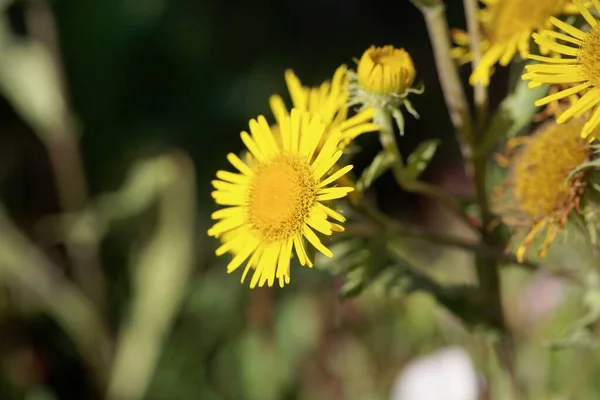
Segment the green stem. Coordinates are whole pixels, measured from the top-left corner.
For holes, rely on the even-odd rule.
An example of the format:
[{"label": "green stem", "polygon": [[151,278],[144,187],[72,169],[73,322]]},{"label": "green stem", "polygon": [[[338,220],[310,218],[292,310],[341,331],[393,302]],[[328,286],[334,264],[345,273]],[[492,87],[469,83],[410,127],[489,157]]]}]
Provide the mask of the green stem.
[{"label": "green stem", "polygon": [[[477,146],[478,139],[475,134],[465,94],[463,90],[457,68],[451,57],[451,42],[445,14],[445,7],[442,0],[412,0],[423,14],[432,44],[438,75],[452,122],[459,134],[458,140],[465,163],[465,169],[468,175],[473,177],[477,200],[481,215],[481,231],[483,248],[488,247],[495,247],[500,245],[494,234],[487,229],[492,220],[486,187],[486,177],[487,161],[485,156],[480,154],[473,160],[473,153]],[[488,254],[480,252],[476,258],[476,268],[482,295],[488,307],[486,318],[489,324],[503,332],[507,333],[501,302],[501,298],[498,260]],[[473,10],[470,4],[469,13]],[[471,25],[476,23],[472,20]]]},{"label": "green stem", "polygon": [[466,213],[463,210],[459,202],[436,187],[421,181],[413,179],[406,179],[404,173],[404,162],[397,145],[393,124],[393,117],[386,109],[378,109],[375,116],[374,120],[380,127],[380,140],[383,148],[388,154],[392,155],[394,162],[392,166],[392,171],[397,184],[405,190],[432,198],[440,202],[445,207],[460,218],[468,227],[474,228],[473,224]]},{"label": "green stem", "polygon": [[[479,23],[477,19],[477,14],[479,9],[477,0],[463,0],[470,41],[470,46],[473,56],[472,65],[472,69],[475,70],[481,61],[481,45]],[[484,130],[487,112],[488,104],[487,88],[479,83],[474,86],[474,99],[476,111],[477,127],[477,135],[478,137],[482,135]]]}]

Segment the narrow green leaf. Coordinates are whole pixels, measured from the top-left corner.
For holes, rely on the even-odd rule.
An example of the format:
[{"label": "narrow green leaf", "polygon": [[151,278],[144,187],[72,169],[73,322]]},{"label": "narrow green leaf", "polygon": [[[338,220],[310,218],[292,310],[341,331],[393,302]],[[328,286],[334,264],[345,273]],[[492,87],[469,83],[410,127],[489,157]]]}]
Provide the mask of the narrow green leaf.
[{"label": "narrow green leaf", "polygon": [[548,86],[542,86],[532,89],[528,88],[526,80],[518,80],[515,85],[514,91],[503,100],[497,111],[493,116],[487,129],[482,143],[476,150],[477,154],[487,153],[499,142],[515,136],[521,131],[526,128],[532,123],[532,119],[537,109],[534,102],[545,95],[548,90]]},{"label": "narrow green leaf", "polygon": [[392,165],[394,161],[393,155],[386,152],[382,151],[374,158],[372,162],[363,172],[357,182],[356,185],[357,190],[362,191],[366,190],[367,188],[371,186],[373,182],[389,169]]},{"label": "narrow green leaf", "polygon": [[438,139],[433,139],[422,142],[408,157],[405,173],[406,179],[416,180],[427,167],[435,154],[438,147],[442,142]]}]

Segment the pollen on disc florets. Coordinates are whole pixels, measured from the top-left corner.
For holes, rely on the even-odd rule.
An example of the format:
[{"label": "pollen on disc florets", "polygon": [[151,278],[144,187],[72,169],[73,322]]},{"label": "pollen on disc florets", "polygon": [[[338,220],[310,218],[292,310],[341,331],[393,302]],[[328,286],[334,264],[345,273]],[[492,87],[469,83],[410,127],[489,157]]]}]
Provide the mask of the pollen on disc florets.
[{"label": "pollen on disc florets", "polygon": [[508,179],[495,189],[495,209],[501,215],[503,222],[516,229],[515,236],[525,235],[517,250],[517,260],[523,261],[527,251],[536,237],[544,235],[544,240],[538,251],[540,258],[545,256],[551,243],[564,228],[572,211],[579,209],[579,202],[585,186],[585,171],[572,174],[574,170],[589,160],[591,149],[590,143],[580,135],[586,119],[573,119],[564,124],[553,122],[542,125],[534,135],[516,138],[509,141],[509,152],[501,160],[510,168]]},{"label": "pollen on disc florets", "polygon": [[519,208],[533,218],[541,218],[570,209],[574,206],[574,201],[578,194],[572,187],[572,182],[568,178],[571,171],[588,160],[590,149],[588,141],[580,137],[580,133],[583,127],[583,121],[575,121],[566,125],[559,125],[552,123],[545,126],[533,137],[516,157],[511,168],[513,183],[513,194]]},{"label": "pollen on disc florets", "polygon": [[581,66],[581,72],[584,78],[590,81],[595,88],[600,87],[600,25],[596,25],[587,35],[577,55],[577,59]]},{"label": "pollen on disc florets", "polygon": [[270,242],[286,239],[300,233],[309,214],[317,199],[318,181],[314,177],[310,166],[298,157],[286,154],[281,154],[277,158],[257,166],[253,180],[248,192],[248,205],[249,221],[251,225],[263,241]]}]

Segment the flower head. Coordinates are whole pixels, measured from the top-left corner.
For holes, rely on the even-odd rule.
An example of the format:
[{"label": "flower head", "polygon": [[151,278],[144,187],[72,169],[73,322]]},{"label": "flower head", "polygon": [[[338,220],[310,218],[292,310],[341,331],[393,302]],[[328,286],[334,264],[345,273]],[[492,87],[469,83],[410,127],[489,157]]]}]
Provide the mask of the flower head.
[{"label": "flower head", "polygon": [[349,80],[350,105],[360,105],[364,108],[371,107],[377,110],[384,110],[393,114],[403,134],[404,121],[399,107],[404,106],[414,116],[418,119],[418,114],[406,96],[412,93],[422,94],[423,88],[416,89],[412,87],[416,73],[415,67],[410,54],[403,49],[388,45],[381,47],[372,46],[364,52],[358,63],[357,71],[348,71]]},{"label": "flower head", "polygon": [[[481,60],[471,75],[469,81],[473,85],[478,83],[487,86],[493,73],[494,66],[498,63],[503,66],[507,66],[518,52],[523,59],[529,55],[531,37],[532,33],[549,27],[548,19],[551,17],[574,12],[574,7],[565,0],[482,0],[486,7],[480,11],[478,16],[482,29],[482,35],[481,46],[483,54]],[[452,50],[453,56],[461,62],[468,62],[473,58],[469,45],[469,37],[466,32],[456,29],[453,33],[454,41],[460,46]],[[542,45],[539,50],[543,54],[548,54],[549,50],[547,46]]]},{"label": "flower head", "polygon": [[[575,94],[581,94],[580,98],[557,118],[558,124],[563,123],[574,117],[578,117],[595,108],[591,116],[583,128],[581,133],[583,137],[595,138],[598,133],[596,128],[600,126],[600,72],[598,66],[600,62],[600,26],[581,0],[572,0],[579,11],[592,28],[589,32],[584,32],[555,18],[551,18],[551,23],[565,33],[546,31],[533,35],[536,42],[561,55],[557,58],[529,55],[530,59],[541,61],[541,63],[526,66],[527,72],[521,78],[531,81],[527,85],[532,88],[545,84],[574,84],[574,86],[549,95],[535,102],[538,107]],[[591,1],[600,12],[600,0]],[[559,39],[565,43],[556,43],[554,39]]]},{"label": "flower head", "polygon": [[[374,109],[366,109],[349,118],[348,100],[349,96],[346,75],[347,66],[343,65],[336,69],[332,81],[326,81],[317,87],[305,87],[292,70],[285,70],[285,79],[294,109],[320,115],[326,125],[326,131],[320,144],[324,143],[330,131],[339,130],[342,135],[339,145],[341,149],[345,148],[349,143],[361,134],[378,130],[379,126],[371,122],[374,114]],[[280,95],[272,95],[269,101],[278,126],[282,119],[290,116]]]},{"label": "flower head", "polygon": [[535,238],[545,232],[545,239],[538,252],[540,257],[544,257],[550,245],[560,231],[564,229],[568,218],[573,209],[578,210],[580,198],[584,187],[584,171],[570,176],[573,170],[586,162],[590,155],[591,148],[588,142],[579,136],[585,122],[579,119],[574,119],[562,126],[553,122],[544,124],[534,135],[514,139],[509,143],[509,147],[518,151],[508,152],[506,161],[510,169],[508,179],[496,189],[497,210],[506,224],[517,229],[517,235],[526,234],[517,251],[519,261],[523,260],[526,252]]},{"label": "flower head", "polygon": [[318,149],[318,144],[326,133],[326,125],[318,114],[312,115],[308,112],[292,109],[290,115],[281,115],[280,126],[282,145],[278,145],[266,120],[262,115],[249,123],[251,135],[243,131],[241,137],[252,156],[252,164],[247,164],[232,152],[226,157],[238,172],[217,171],[217,179],[212,182],[216,190],[211,194],[218,205],[226,206],[211,215],[217,221],[207,234],[221,239],[222,244],[216,251],[217,256],[230,252],[233,256],[227,267],[227,272],[232,272],[247,262],[241,279],[243,283],[250,268],[255,268],[249,287],[273,285],[276,279],[282,287],[290,281],[290,260],[294,251],[302,265],[313,266],[306,252],[304,238],[324,255],[332,257],[331,251],[323,245],[315,231],[327,235],[344,230],[342,226],[332,222],[328,218],[341,222],[345,221],[344,217],[323,203],[327,201],[341,198],[354,189],[350,187],[327,187],[353,168],[348,165],[331,174],[331,169],[343,153],[338,147],[342,136],[339,130],[328,131],[327,139],[322,147]]},{"label": "flower head", "polygon": [[379,47],[372,46],[364,52],[358,64],[357,71],[358,81],[365,91],[382,94],[402,94],[412,86],[415,76],[416,71],[411,57],[404,49],[398,49],[388,44],[387,46]]}]

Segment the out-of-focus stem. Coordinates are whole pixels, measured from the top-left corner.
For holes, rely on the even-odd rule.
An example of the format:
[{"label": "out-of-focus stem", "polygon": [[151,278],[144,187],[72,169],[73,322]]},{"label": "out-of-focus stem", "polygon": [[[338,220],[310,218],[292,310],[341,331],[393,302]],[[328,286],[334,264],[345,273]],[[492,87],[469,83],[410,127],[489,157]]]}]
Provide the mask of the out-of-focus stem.
[{"label": "out-of-focus stem", "polygon": [[24,235],[17,228],[0,207],[0,281],[8,277],[10,282],[26,289],[39,303],[61,326],[74,342],[90,371],[94,381],[93,389],[96,393],[104,390],[107,377],[111,353],[111,345],[109,336],[102,316],[80,289],[62,275],[57,267]]},{"label": "out-of-focus stem", "polygon": [[445,13],[444,3],[440,0],[412,0],[423,14],[432,45],[437,71],[444,97],[452,123],[459,134],[457,137],[461,152],[464,159],[466,172],[469,176],[473,176],[473,167],[471,162],[474,137],[471,118],[467,101],[456,66],[451,57],[451,45]]},{"label": "out-of-focus stem", "polygon": [[[55,65],[60,89],[65,103],[64,114],[60,116],[60,125],[52,127],[50,132],[44,132],[41,136],[48,152],[54,175],[60,205],[63,212],[73,214],[81,212],[85,209],[88,202],[88,191],[83,164],[78,143],[78,132],[68,105],[68,98],[60,54],[60,48],[58,43],[56,29],[52,13],[45,1],[29,3],[27,10],[27,22],[31,36],[44,45],[51,55]],[[78,240],[69,236],[65,243],[74,278],[82,288],[83,292],[103,311],[106,306],[106,285],[99,258],[98,243],[94,240]]]},{"label": "out-of-focus stem", "polygon": [[[458,139],[464,159],[467,174],[473,178],[482,221],[481,228],[482,241],[485,246],[498,246],[495,235],[486,229],[492,221],[492,215],[490,211],[486,185],[486,173],[487,161],[485,155],[480,154],[473,160],[473,152],[478,144],[464,91],[462,87],[457,68],[451,57],[451,42],[445,14],[445,7],[442,0],[412,0],[423,14],[432,44],[438,75],[452,122],[459,133]],[[488,314],[486,318],[490,325],[494,326],[501,331],[507,333],[501,301],[499,270],[498,260],[483,253],[479,253],[476,258],[476,268],[481,292],[488,306]]]},{"label": "out-of-focus stem", "polygon": [[[477,0],[463,0],[467,24],[467,28],[469,33],[471,51],[473,55],[472,63],[472,69],[475,70],[481,61],[481,39],[479,25],[477,18],[478,7]],[[480,142],[481,141],[486,118],[487,114],[488,102],[487,88],[479,83],[474,86],[474,100],[476,111],[477,130],[476,134]]]}]

